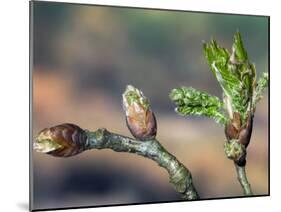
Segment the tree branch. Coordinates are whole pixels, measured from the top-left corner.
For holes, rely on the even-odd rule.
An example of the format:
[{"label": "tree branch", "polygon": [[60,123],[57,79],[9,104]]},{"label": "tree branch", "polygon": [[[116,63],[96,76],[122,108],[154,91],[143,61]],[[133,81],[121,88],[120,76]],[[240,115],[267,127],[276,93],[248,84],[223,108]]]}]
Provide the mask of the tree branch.
[{"label": "tree branch", "polygon": [[183,199],[192,200],[199,199],[199,196],[193,184],[192,177],[190,171],[171,154],[155,139],[150,140],[142,141],[137,140],[110,132],[103,128],[93,132],[86,130],[87,139],[85,148],[89,150],[90,149],[112,149],[113,151],[120,152],[136,153],[137,154],[155,161],[158,165],[166,169],[169,174],[170,182],[173,186],[176,191],[180,193]]},{"label": "tree branch", "polygon": [[237,174],[237,178],[240,183],[242,188],[243,188],[244,194],[246,196],[252,196],[253,194],[252,189],[251,191],[251,187],[249,183],[246,175],[245,166],[239,166],[235,163],[234,163],[236,170]]}]

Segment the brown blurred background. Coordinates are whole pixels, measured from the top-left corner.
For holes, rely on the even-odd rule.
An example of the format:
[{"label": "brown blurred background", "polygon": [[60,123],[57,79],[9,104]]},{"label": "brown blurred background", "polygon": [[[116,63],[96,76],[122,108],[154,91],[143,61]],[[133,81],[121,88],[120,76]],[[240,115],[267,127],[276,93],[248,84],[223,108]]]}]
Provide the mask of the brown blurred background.
[{"label": "brown blurred background", "polygon": [[[221,97],[221,90],[207,65],[202,52],[202,41],[214,38],[223,46],[231,49],[234,34],[236,30],[240,31],[250,58],[255,63],[259,77],[262,71],[268,71],[268,18],[262,17],[152,10],[105,7],[45,2],[33,2],[34,15],[33,68],[33,138],[43,128],[67,122],[74,123],[84,128],[94,130],[100,127],[105,127],[111,131],[131,137],[125,124],[121,101],[121,95],[128,83],[141,89],[150,101],[158,123],[158,138],[164,146],[191,170],[195,184],[201,197],[206,198],[241,196],[242,191],[238,182],[232,162],[226,158],[223,151],[224,137],[223,128],[206,118],[190,117],[186,118],[178,116],[174,111],[174,106],[167,96],[171,89],[180,86],[191,86]],[[170,184],[167,172],[152,161],[133,154],[125,153],[117,153],[110,150],[91,150],[71,158],[58,158],[33,152],[34,200],[34,209],[46,208],[88,206],[110,204],[121,204],[181,200]],[[268,194],[268,97],[266,93],[256,111],[252,141],[248,149],[247,171],[249,180],[255,194]]]}]

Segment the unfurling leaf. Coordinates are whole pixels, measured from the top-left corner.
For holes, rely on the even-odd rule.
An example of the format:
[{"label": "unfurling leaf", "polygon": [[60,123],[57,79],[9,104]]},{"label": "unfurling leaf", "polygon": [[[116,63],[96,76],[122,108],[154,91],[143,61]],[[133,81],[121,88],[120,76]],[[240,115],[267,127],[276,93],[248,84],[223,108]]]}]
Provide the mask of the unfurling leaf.
[{"label": "unfurling leaf", "polygon": [[258,81],[256,85],[256,86],[253,98],[253,105],[255,108],[257,103],[262,97],[262,95],[264,91],[268,85],[268,73],[264,72],[262,76]]},{"label": "unfurling leaf", "polygon": [[234,36],[234,40],[233,49],[234,49],[237,61],[237,62],[242,63],[246,62],[248,59],[247,53],[245,49],[242,41],[241,36],[239,32],[236,32]]},{"label": "unfurling leaf", "polygon": [[[255,85],[256,79],[256,71],[254,65],[249,63],[248,56],[243,44],[240,33],[238,31],[234,36],[234,42],[232,48],[232,54],[230,55],[226,49],[221,47],[213,40],[208,44],[205,43],[203,47],[205,56],[210,67],[221,87],[224,93],[224,100],[228,101],[224,103],[229,107],[227,109],[232,112],[237,112],[241,114],[241,118],[243,123],[247,122],[246,121],[247,112],[251,109],[250,107],[252,102],[253,90]],[[229,117],[232,118],[232,114],[229,114]]]},{"label": "unfurling leaf", "polygon": [[210,68],[222,88],[224,92],[227,96],[232,96],[232,91],[233,87],[235,87],[239,86],[239,80],[232,74],[228,71],[228,67],[229,53],[226,49],[219,46],[216,42],[216,41],[212,40],[208,45],[208,43],[204,43],[203,47],[204,53]]},{"label": "unfurling leaf", "polygon": [[223,104],[219,99],[218,97],[209,95],[209,94],[195,89],[190,87],[189,88],[183,87],[179,88],[177,88],[172,90],[170,94],[171,99],[176,105],[177,106],[175,110],[178,114],[185,116],[189,115],[206,116],[212,118],[217,122],[223,124],[227,123],[227,119],[221,111]]}]

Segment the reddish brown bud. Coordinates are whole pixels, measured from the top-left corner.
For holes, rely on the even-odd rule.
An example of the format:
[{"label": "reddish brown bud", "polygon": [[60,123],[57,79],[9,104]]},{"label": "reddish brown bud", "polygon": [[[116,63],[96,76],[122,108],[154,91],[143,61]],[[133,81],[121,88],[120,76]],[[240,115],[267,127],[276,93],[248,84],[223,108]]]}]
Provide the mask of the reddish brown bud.
[{"label": "reddish brown bud", "polygon": [[[250,142],[252,132],[253,124],[253,116],[254,115],[249,112],[247,115],[246,123],[242,126],[241,125],[241,121],[240,114],[238,113],[233,113],[233,119],[226,125],[225,130],[225,134],[228,141],[226,145],[226,151],[228,156],[230,155],[232,160],[233,159],[236,163],[237,165],[241,166],[245,166],[246,163],[246,149]],[[235,156],[234,158],[232,152],[230,151],[231,149],[228,144],[236,144],[236,146],[242,146],[245,150],[244,154],[239,154],[238,153],[239,157]],[[236,143],[232,142],[235,141]],[[236,152],[238,151],[233,151]]]},{"label": "reddish brown bud", "polygon": [[240,128],[241,126],[241,121],[240,114],[236,112],[234,112],[233,115],[233,119],[226,125],[225,130],[225,134],[227,139],[230,140],[234,139],[238,139],[239,135]]},{"label": "reddish brown bud", "polygon": [[144,96],[142,92],[136,88],[132,86],[128,85],[123,95],[123,107],[125,111],[126,115],[126,122],[129,129],[132,135],[136,138],[140,140],[145,140],[154,139],[156,135],[157,131],[157,125],[155,116],[150,107],[148,99]]},{"label": "reddish brown bud", "polygon": [[132,135],[136,138],[140,140],[144,140],[151,139],[155,138],[157,132],[156,121],[154,114],[152,111],[149,110],[144,113],[144,118],[143,116],[144,121],[140,122],[136,117],[132,116],[126,116],[126,122],[129,129]]},{"label": "reddish brown bud", "polygon": [[241,126],[241,118],[240,113],[236,112],[233,113],[233,118],[232,123],[235,128],[239,130]]},{"label": "reddish brown bud", "polygon": [[232,123],[228,123],[225,128],[225,133],[227,140],[238,139],[239,133],[239,131],[234,127]]},{"label": "reddish brown bud", "polygon": [[239,142],[245,146],[246,148],[249,145],[252,133],[253,123],[253,116],[252,114],[248,114],[247,119],[246,126],[242,128],[239,134],[239,139],[238,137]]},{"label": "reddish brown bud", "polygon": [[42,130],[38,135],[34,144],[34,149],[39,152],[47,153],[53,156],[62,157],[66,157],[73,156],[85,150],[85,145],[87,138],[85,131],[78,126],[73,124],[66,123]]}]

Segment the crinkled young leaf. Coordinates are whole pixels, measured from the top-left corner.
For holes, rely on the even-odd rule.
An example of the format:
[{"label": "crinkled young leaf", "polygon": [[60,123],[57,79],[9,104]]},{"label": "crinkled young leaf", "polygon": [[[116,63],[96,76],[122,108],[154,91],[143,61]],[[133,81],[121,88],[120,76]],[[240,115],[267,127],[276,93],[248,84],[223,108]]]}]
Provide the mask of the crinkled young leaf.
[{"label": "crinkled young leaf", "polygon": [[258,80],[255,90],[253,97],[253,107],[256,107],[257,102],[262,98],[262,94],[268,85],[268,73],[264,72],[261,78]]},{"label": "crinkled young leaf", "polygon": [[233,89],[237,89],[240,85],[240,82],[238,78],[233,74],[229,71],[228,66],[229,57],[230,57],[229,53],[226,49],[219,46],[216,42],[217,41],[212,40],[209,44],[205,43],[203,46],[204,52],[204,54],[210,67],[210,68],[218,81],[224,92],[227,96],[233,96]]},{"label": "crinkled young leaf", "polygon": [[247,112],[251,103],[253,92],[254,82],[255,84],[256,71],[254,65],[249,63],[247,53],[243,45],[240,33],[238,31],[234,36],[234,43],[232,49],[232,53],[230,56],[227,50],[219,46],[216,42],[212,40],[209,44],[204,44],[203,48],[205,56],[210,67],[221,87],[231,106],[231,111],[240,113],[243,122],[247,121],[246,120]]},{"label": "crinkled young leaf", "polygon": [[235,63],[233,73],[237,76],[241,83],[241,88],[240,86],[239,92],[235,98],[234,96],[234,100],[233,104],[236,109],[235,111],[239,112],[244,123],[246,120],[247,112],[252,109],[253,104],[252,103],[252,99],[254,91],[254,89],[256,81],[256,70],[254,65],[249,62],[248,56],[243,44],[241,36],[239,32],[236,32],[234,36],[234,41],[232,49],[233,50],[232,54],[233,58],[231,58],[235,61],[230,61],[230,63]]},{"label": "crinkled young leaf", "polygon": [[234,42],[233,47],[235,50],[236,58],[238,61],[238,62],[242,63],[248,61],[248,58],[247,53],[245,49],[242,41],[241,36],[239,32],[236,32],[234,36]]},{"label": "crinkled young leaf", "polygon": [[213,118],[217,122],[223,124],[225,124],[227,120],[225,116],[220,111],[223,105],[223,104],[219,99],[218,97],[209,95],[209,94],[195,89],[190,87],[189,88],[185,87],[180,87],[182,88],[177,88],[172,90],[170,94],[171,99],[176,105],[177,106],[175,110],[178,114],[185,116],[190,115],[205,116]]},{"label": "crinkled young leaf", "polygon": [[232,60],[234,60],[235,61],[230,61],[230,63],[235,63],[235,67],[233,72],[238,78],[241,82],[242,84],[242,88],[244,91],[244,95],[247,95],[247,98],[251,98],[253,94],[253,88],[256,78],[256,73],[255,66],[249,62],[246,50],[245,49],[239,32],[236,32],[234,36],[234,41],[232,49],[233,50],[232,55]]}]

